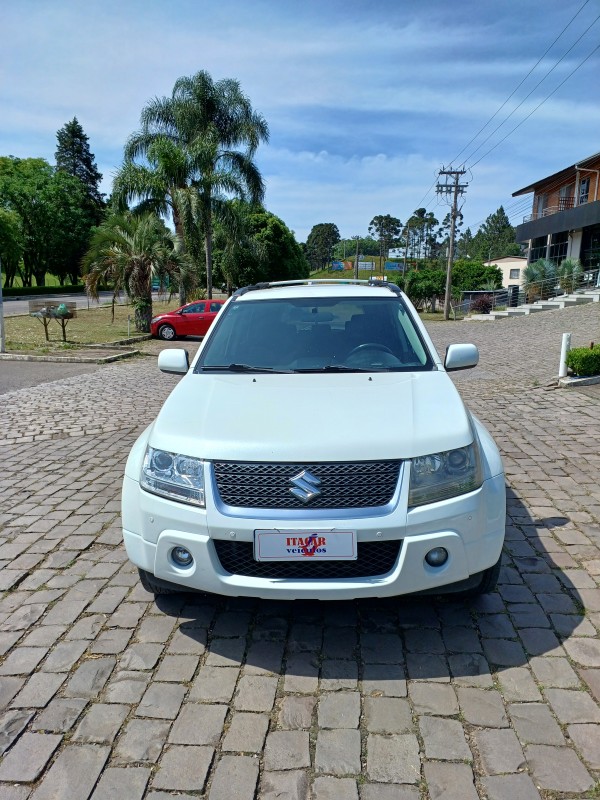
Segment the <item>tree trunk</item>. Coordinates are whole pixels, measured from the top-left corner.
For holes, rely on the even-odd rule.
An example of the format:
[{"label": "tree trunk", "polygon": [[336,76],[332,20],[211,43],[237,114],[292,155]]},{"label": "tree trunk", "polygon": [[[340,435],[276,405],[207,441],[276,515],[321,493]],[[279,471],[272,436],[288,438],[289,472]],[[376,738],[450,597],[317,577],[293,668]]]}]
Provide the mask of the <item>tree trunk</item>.
[{"label": "tree trunk", "polygon": [[207,289],[207,298],[212,300],[212,222],[211,215],[209,210],[206,217],[205,240],[206,267]]},{"label": "tree trunk", "polygon": [[[179,215],[173,206],[173,219],[176,235],[181,243],[181,253],[185,253],[185,243],[183,233],[183,229]],[[184,305],[187,299],[186,294],[186,278],[183,266],[180,270],[179,281],[179,301],[180,305]]]},{"label": "tree trunk", "polygon": [[150,333],[150,324],[152,317],[152,300],[151,289],[149,289],[145,296],[136,298],[133,302],[135,313],[134,317],[136,330],[142,333]]}]

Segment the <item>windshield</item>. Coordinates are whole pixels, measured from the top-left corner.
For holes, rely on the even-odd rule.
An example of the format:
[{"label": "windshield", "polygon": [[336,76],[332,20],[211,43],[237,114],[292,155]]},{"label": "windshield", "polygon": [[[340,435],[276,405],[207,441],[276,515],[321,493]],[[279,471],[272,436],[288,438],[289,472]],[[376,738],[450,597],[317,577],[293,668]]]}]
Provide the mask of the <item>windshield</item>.
[{"label": "windshield", "polygon": [[433,369],[433,364],[421,338],[401,298],[391,295],[389,299],[380,297],[324,297],[232,302],[221,316],[195,368],[195,372],[214,371],[273,371],[277,372],[364,371],[408,371]]}]

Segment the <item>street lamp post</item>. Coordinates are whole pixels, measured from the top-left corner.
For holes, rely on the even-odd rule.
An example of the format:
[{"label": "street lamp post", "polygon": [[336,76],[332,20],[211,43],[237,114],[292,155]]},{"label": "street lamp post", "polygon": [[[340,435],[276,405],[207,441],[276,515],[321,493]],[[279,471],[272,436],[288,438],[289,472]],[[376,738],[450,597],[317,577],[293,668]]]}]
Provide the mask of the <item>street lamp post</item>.
[{"label": "street lamp post", "polygon": [[3,295],[2,284],[2,271],[1,258],[0,261],[0,353],[5,353],[5,340],[4,317]]}]

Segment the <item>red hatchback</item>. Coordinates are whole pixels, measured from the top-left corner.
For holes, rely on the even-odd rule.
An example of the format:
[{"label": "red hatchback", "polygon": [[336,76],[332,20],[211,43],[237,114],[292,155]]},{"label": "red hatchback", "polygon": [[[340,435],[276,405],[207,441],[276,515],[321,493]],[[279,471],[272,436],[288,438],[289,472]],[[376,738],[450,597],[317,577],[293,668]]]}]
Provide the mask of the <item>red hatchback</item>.
[{"label": "red hatchback", "polygon": [[179,337],[192,336],[205,336],[212,322],[224,304],[226,300],[212,300],[204,300],[191,302],[175,310],[154,317],[151,321],[151,335],[169,341]]}]

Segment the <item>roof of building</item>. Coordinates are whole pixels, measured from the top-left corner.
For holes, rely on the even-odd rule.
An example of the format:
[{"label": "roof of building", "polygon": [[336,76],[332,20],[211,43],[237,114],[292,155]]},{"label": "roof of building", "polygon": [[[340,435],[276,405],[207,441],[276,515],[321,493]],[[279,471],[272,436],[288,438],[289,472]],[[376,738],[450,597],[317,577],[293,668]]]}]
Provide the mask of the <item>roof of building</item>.
[{"label": "roof of building", "polygon": [[489,265],[493,265],[504,261],[527,260],[527,256],[512,255],[514,256],[507,256],[489,260],[483,262],[485,266]]},{"label": "roof of building", "polygon": [[577,167],[585,167],[587,163],[592,163],[600,159],[600,152],[578,161],[574,164],[555,173],[545,177],[517,191],[512,194],[513,197],[534,192],[538,187],[542,186],[549,181],[558,182],[563,178],[568,178]]}]

